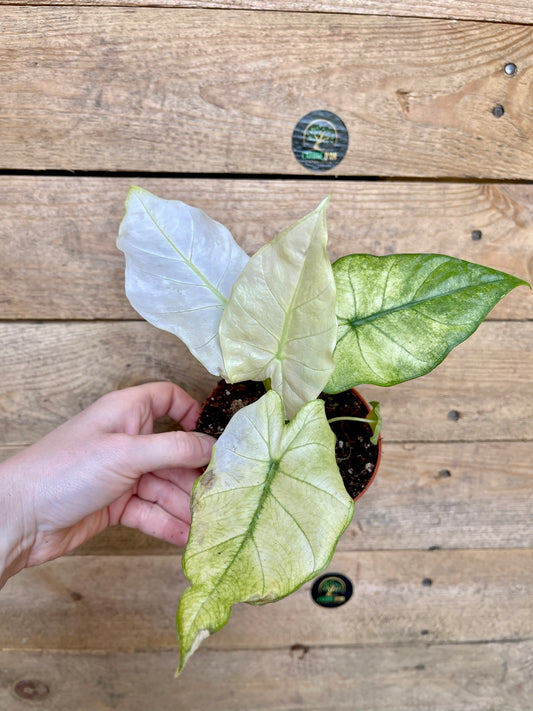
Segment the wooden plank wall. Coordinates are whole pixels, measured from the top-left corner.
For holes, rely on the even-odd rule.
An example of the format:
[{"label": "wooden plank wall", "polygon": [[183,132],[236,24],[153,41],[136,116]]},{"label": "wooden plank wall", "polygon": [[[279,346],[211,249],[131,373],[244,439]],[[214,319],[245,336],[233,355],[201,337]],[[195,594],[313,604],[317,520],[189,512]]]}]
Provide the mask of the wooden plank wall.
[{"label": "wooden plank wall", "polygon": [[[228,226],[249,254],[329,194],[330,257],[357,251],[381,254],[415,251],[444,252],[533,279],[533,15],[530,0],[441,2],[361,0],[234,0],[97,0],[90,5],[76,0],[2,0],[0,20],[0,459],[33,441],[107,391],[158,378],[172,379],[202,400],[214,384],[177,340],[138,319],[123,295],[123,258],[114,244],[130,183],[197,205]],[[431,375],[392,389],[360,388],[365,395],[382,401],[385,422],[383,462],[377,481],[359,503],[331,567],[354,581],[354,597],[343,607],[328,611],[313,604],[308,585],[282,602],[261,608],[237,607],[228,626],[205,643],[177,682],[172,677],[176,662],[174,613],[185,584],[177,549],[128,529],[112,528],[63,559],[20,573],[0,592],[0,709],[163,711],[317,711],[325,707],[356,711],[526,711],[533,709],[533,531],[532,527],[533,295],[522,287],[494,309],[488,320]],[[348,154],[335,169],[317,176],[298,164],[291,151],[292,129],[302,116],[314,109],[331,110],[343,119],[351,136]]]},{"label": "wooden plank wall", "polygon": [[[111,170],[257,174],[307,174],[287,149],[296,121],[318,106],[327,106],[348,124],[352,148],[338,167],[336,174],[427,177],[528,178],[533,156],[529,133],[531,129],[530,87],[533,52],[530,26],[508,24],[343,14],[246,11],[215,11],[166,8],[43,8],[7,6],[2,13],[2,52],[8,65],[2,84],[4,110],[0,152],[5,169]],[[503,69],[511,61],[520,69],[510,78]],[[501,119],[493,115],[494,106],[505,107]],[[38,24],[47,32],[27,31]]]}]

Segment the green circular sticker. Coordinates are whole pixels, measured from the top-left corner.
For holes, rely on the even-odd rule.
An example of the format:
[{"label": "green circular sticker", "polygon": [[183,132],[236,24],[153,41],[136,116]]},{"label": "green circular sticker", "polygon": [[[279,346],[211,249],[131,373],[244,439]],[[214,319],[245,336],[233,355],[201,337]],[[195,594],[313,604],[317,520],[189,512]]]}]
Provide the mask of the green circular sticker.
[{"label": "green circular sticker", "polygon": [[348,131],[343,121],[334,113],[323,110],[318,110],[305,115],[295,126],[292,137],[292,150],[300,164],[312,171],[327,171],[339,164],[348,150]]},{"label": "green circular sticker", "polygon": [[341,574],[335,573],[328,573],[316,579],[313,585],[311,593],[313,598],[316,603],[324,607],[337,607],[346,603],[352,595],[353,591],[353,585],[347,577]]}]

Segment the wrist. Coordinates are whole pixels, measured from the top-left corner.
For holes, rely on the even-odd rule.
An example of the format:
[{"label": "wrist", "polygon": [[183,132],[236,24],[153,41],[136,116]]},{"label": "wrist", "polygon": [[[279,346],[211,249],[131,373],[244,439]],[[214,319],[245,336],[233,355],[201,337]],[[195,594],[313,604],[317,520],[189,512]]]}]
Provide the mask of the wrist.
[{"label": "wrist", "polygon": [[9,460],[0,464],[0,589],[6,583],[8,579],[24,568],[27,562],[32,543],[25,531],[22,502],[16,488],[16,470],[12,470]]},{"label": "wrist", "polygon": [[19,549],[17,542],[6,541],[3,532],[0,536],[0,589],[4,586],[8,579],[13,576],[25,567],[24,560],[25,557]]}]

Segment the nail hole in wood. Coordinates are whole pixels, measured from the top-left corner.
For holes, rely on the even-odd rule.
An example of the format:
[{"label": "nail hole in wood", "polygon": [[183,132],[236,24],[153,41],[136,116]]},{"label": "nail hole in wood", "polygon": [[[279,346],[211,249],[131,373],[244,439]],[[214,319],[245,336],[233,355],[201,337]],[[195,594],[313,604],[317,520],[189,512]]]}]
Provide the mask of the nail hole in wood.
[{"label": "nail hole in wood", "polygon": [[14,690],[16,695],[23,699],[34,701],[44,699],[49,693],[49,687],[43,682],[39,680],[21,680],[15,684]]},{"label": "nail hole in wood", "polygon": [[308,653],[310,649],[309,646],[297,643],[292,645],[290,649],[291,657],[293,654],[297,654],[297,659],[302,660]]}]

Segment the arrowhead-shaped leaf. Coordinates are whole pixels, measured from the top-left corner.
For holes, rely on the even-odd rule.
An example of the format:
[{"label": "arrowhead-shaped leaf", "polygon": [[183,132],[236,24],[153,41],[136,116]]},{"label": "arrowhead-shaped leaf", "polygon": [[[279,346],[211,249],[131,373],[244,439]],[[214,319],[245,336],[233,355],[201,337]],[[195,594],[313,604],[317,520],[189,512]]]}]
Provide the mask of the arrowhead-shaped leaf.
[{"label": "arrowhead-shaped leaf", "polygon": [[431,254],[405,254],[380,257],[365,255],[348,255],[334,263],[333,268],[337,291],[337,316],[338,326],[337,343],[334,353],[335,369],[325,389],[329,393],[341,392],[362,383],[389,386],[426,374],[438,365],[454,347],[471,335],[498,301],[513,288],[527,283],[513,276],[483,266],[446,256]]},{"label": "arrowhead-shaped leaf", "polygon": [[326,198],[319,207],[258,251],[251,259],[236,282],[221,322],[220,337],[226,369],[230,382],[249,380],[270,380],[271,385],[282,397],[288,419],[292,418],[303,404],[316,398],[328,380],[333,369],[332,354],[336,339],[335,288],[330,261],[327,256]]},{"label": "arrowhead-shaped leaf", "polygon": [[345,490],[335,459],[335,437],[327,424],[323,401],[316,400],[305,405],[291,422],[286,425],[280,395],[271,390],[259,400],[237,412],[216,444],[210,466],[195,486],[192,499],[192,525],[183,563],[185,574],[192,584],[181,597],[178,609],[178,629],[180,644],[180,671],[203,639],[223,626],[229,620],[232,605],[237,602],[260,604],[280,599],[298,588],[328,565],[337,542],[353,516],[353,502]]},{"label": "arrowhead-shaped leaf", "polygon": [[218,335],[220,321],[234,282],[248,261],[247,255],[237,244],[227,229],[207,216],[203,211],[178,201],[164,200],[139,187],[131,187],[126,203],[126,214],[121,224],[117,245],[126,255],[126,293],[133,307],[150,323],[179,337],[211,374],[224,377],[225,373]]}]

